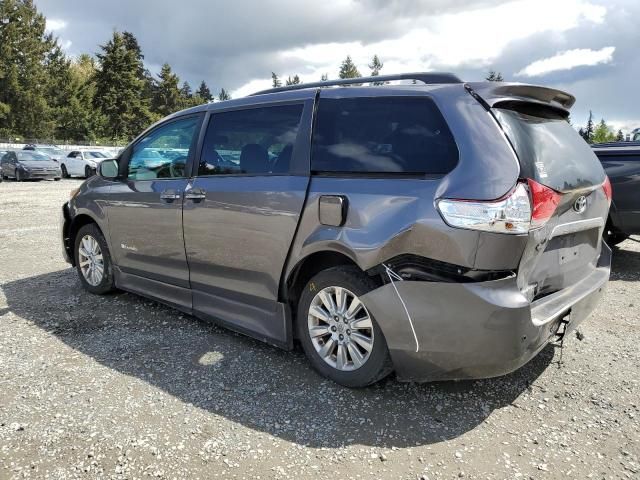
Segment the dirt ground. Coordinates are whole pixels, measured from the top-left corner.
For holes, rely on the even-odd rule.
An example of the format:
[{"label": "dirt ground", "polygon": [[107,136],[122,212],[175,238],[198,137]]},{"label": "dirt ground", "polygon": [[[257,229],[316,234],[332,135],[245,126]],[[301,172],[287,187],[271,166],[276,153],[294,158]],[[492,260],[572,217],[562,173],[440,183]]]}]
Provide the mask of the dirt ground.
[{"label": "dirt ground", "polygon": [[364,390],[347,390],[315,375],[300,352],[284,352],[195,319],[126,292],[99,298],[82,291],[74,270],[62,261],[58,227],[60,207],[79,180],[55,182],[0,183],[0,479],[25,478],[68,479],[74,478],[259,479],[283,478],[496,479],[597,479],[640,478],[640,239],[626,241],[615,251],[612,278],[605,300],[581,329],[585,339],[567,339],[561,359],[560,349],[551,345],[526,366],[513,374],[492,380],[403,385],[392,378]]}]

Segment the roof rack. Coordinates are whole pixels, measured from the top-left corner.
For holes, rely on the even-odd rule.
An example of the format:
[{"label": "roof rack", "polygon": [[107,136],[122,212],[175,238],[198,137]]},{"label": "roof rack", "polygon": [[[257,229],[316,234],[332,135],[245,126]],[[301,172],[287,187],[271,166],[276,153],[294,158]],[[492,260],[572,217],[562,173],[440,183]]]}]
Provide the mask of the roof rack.
[{"label": "roof rack", "polygon": [[412,80],[419,81],[425,84],[451,84],[464,83],[461,79],[452,73],[440,72],[420,72],[416,73],[412,73],[384,75],[322,81],[318,82],[306,83],[292,85],[264,90],[251,94],[250,96],[311,88],[369,83],[373,83],[402,80]]},{"label": "roof rack", "polygon": [[620,147],[640,147],[640,141],[620,141],[616,142],[609,142],[592,144],[591,147],[594,148]]}]

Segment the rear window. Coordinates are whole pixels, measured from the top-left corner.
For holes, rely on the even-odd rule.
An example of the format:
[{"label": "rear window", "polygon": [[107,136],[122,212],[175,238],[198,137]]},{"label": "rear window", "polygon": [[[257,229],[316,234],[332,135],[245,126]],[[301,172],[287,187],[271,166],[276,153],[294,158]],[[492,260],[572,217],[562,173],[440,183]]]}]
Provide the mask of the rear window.
[{"label": "rear window", "polygon": [[601,164],[589,145],[580,137],[576,131],[565,119],[555,115],[545,117],[503,108],[494,108],[493,111],[513,144],[519,159],[522,177],[529,178],[560,192],[603,184],[605,177]]},{"label": "rear window", "polygon": [[452,135],[443,117],[432,100],[427,98],[405,97],[368,97],[370,98],[320,99],[314,133],[311,166],[313,171],[320,172],[354,173],[447,174],[457,165],[458,151]]}]

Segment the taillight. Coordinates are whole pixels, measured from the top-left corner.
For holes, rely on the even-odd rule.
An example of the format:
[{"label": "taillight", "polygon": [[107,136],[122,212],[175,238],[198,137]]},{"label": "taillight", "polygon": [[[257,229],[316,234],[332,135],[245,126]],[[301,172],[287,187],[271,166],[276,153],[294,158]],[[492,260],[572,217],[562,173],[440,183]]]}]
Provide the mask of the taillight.
[{"label": "taillight", "polygon": [[561,195],[555,191],[530,179],[527,180],[531,196],[532,205],[531,228],[533,229],[541,227],[549,220],[556,210],[561,198]]},{"label": "taillight", "polygon": [[612,188],[609,177],[605,175],[605,180],[602,186],[603,189],[606,197],[609,203],[609,205],[611,205],[612,197]]},{"label": "taillight", "polygon": [[517,234],[526,233],[545,224],[554,213],[560,201],[561,196],[553,190],[532,180],[520,181],[513,190],[503,198],[492,201],[484,201],[449,199],[443,199],[438,202],[438,208],[446,223],[455,227],[492,232]]}]

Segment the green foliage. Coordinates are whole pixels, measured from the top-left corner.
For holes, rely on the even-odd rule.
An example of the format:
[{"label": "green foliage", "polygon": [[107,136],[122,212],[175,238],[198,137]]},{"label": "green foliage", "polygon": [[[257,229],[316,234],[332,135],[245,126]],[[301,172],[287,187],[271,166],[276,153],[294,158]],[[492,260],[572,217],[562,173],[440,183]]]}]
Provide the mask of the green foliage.
[{"label": "green foliage", "polygon": [[281,81],[276,73],[272,72],[271,74],[272,78],[272,87],[274,88],[278,88],[282,86],[282,82]]},{"label": "green foliage", "polygon": [[616,135],[612,128],[607,125],[604,119],[601,119],[600,123],[595,128],[592,140],[593,143],[597,143],[612,142],[616,140]]},{"label": "green foliage", "polygon": [[[380,72],[384,65],[380,60],[378,56],[376,55],[375,54],[372,60],[372,63],[368,65],[368,66],[371,71],[371,76],[379,76]],[[374,85],[382,85],[385,83],[383,82],[373,82]]]},{"label": "green foliage", "polygon": [[351,57],[347,56],[345,60],[342,62],[339,73],[339,78],[342,79],[355,78],[362,77]]},{"label": "green foliage", "polygon": [[181,92],[179,88],[179,78],[172,70],[169,64],[165,63],[162,67],[154,93],[152,104],[152,111],[162,117],[166,116],[180,109],[182,104]]},{"label": "green foliage", "polygon": [[592,111],[590,111],[587,123],[585,127],[580,129],[579,133],[584,139],[588,143],[593,143],[594,132],[594,128],[593,117]]},{"label": "green foliage", "polygon": [[301,84],[302,82],[297,74],[292,78],[293,77],[289,76],[286,81],[286,86]]},{"label": "green foliage", "polygon": [[204,80],[201,83],[199,88],[196,94],[203,102],[204,103],[213,102],[214,98],[209,88]]},{"label": "green foliage", "polygon": [[502,82],[504,81],[503,77],[501,73],[493,70],[490,70],[488,74],[485,78],[488,81],[498,82]]},{"label": "green foliage", "polygon": [[229,100],[231,99],[231,95],[223,88],[222,88],[218,96],[218,100],[222,101]]}]

